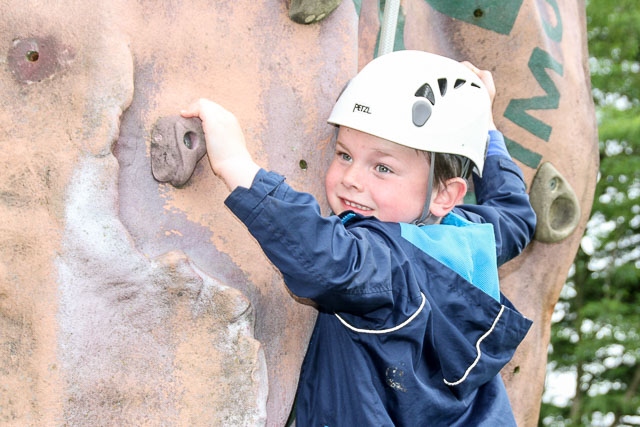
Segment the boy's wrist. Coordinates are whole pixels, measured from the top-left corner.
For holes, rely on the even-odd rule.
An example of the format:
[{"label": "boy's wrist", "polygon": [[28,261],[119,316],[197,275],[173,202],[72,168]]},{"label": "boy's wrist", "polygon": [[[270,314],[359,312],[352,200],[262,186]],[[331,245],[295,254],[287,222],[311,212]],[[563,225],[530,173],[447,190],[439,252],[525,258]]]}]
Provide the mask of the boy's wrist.
[{"label": "boy's wrist", "polygon": [[237,157],[218,162],[212,168],[217,176],[219,176],[225,183],[230,191],[232,191],[238,187],[250,188],[253,181],[260,168],[260,166],[255,163],[251,157]]},{"label": "boy's wrist", "polygon": [[499,155],[510,157],[510,155],[505,144],[504,137],[500,131],[489,129],[489,141],[487,151],[487,157]]}]

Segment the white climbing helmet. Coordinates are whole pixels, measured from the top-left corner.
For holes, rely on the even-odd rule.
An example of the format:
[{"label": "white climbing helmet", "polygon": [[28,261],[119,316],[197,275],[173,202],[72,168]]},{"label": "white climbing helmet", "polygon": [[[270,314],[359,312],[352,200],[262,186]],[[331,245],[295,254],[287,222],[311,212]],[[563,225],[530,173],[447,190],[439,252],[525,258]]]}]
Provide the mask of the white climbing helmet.
[{"label": "white climbing helmet", "polygon": [[472,161],[481,176],[483,168],[488,138],[488,128],[491,112],[491,103],[488,93],[479,77],[464,65],[452,59],[422,51],[402,50],[383,55],[370,62],[349,82],[337,101],[327,121],[331,124],[348,127],[386,139],[404,146],[430,152],[456,154],[466,157]]}]

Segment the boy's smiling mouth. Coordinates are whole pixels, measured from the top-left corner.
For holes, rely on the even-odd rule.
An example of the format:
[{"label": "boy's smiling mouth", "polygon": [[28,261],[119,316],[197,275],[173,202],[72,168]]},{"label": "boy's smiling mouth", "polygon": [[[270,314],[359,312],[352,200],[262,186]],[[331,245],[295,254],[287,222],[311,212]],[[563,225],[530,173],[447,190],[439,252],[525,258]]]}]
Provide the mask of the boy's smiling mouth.
[{"label": "boy's smiling mouth", "polygon": [[372,211],[373,209],[371,208],[346,199],[342,199],[343,204],[351,208],[356,209],[362,211]]}]

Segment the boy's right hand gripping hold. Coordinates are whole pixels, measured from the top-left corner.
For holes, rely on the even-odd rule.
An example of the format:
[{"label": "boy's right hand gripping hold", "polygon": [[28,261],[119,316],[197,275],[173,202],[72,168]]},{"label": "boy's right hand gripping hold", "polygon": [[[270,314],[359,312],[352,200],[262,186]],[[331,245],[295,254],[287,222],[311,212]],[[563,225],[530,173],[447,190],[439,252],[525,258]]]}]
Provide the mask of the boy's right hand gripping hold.
[{"label": "boy's right hand gripping hold", "polygon": [[[478,68],[469,61],[462,61],[461,63],[467,67],[479,77],[484,84],[490,98],[491,104],[492,106],[495,99],[496,93],[496,89],[492,74],[489,70],[482,70]],[[489,125],[489,130],[497,130],[496,126],[492,116]]]},{"label": "boy's right hand gripping hold", "polygon": [[202,125],[205,135],[208,158],[213,172],[222,179],[231,192],[239,185],[248,189],[251,185],[254,178],[260,168],[254,161],[246,146],[244,135],[236,118],[233,114],[218,104],[206,99],[199,99],[193,103],[185,110],[180,111],[183,117],[199,117],[202,121]]}]

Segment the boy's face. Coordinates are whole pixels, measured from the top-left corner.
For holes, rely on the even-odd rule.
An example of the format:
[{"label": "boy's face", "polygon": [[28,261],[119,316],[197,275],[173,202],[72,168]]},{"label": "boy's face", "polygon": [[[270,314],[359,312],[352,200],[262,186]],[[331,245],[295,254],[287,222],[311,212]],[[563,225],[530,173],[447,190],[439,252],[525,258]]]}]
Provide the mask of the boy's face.
[{"label": "boy's face", "polygon": [[325,183],[328,202],[333,212],[337,214],[349,210],[367,216],[374,216],[383,221],[410,223],[421,216],[426,199],[429,165],[427,158],[424,153],[354,129],[341,126],[338,133],[334,157],[326,175]]}]

